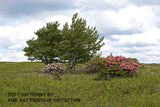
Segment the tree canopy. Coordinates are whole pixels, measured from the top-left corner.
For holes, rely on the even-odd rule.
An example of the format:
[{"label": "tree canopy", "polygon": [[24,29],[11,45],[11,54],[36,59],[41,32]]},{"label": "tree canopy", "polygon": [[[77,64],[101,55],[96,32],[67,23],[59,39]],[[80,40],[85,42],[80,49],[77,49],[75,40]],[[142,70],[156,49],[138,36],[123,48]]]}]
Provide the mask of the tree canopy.
[{"label": "tree canopy", "polygon": [[45,25],[47,26],[40,29],[36,32],[34,33],[38,36],[37,39],[32,38],[32,39],[27,41],[28,47],[25,47],[23,51],[25,52],[25,56],[28,56],[28,60],[32,60],[30,61],[36,60],[40,60],[44,63],[46,64],[51,63],[55,60],[56,57],[58,57],[59,51],[59,45],[61,41],[61,37],[62,39],[60,32],[61,32],[58,28],[60,24],[57,21],[53,23],[48,23]]},{"label": "tree canopy", "polygon": [[27,41],[28,47],[25,47],[24,50],[26,56],[28,56],[28,59],[33,61],[34,60],[40,60],[46,64],[48,63],[52,63],[54,60],[54,59],[58,57],[61,60],[68,60],[68,70],[70,71],[73,66],[78,63],[83,63],[88,61],[92,56],[96,54],[96,52],[105,44],[103,43],[102,42],[104,38],[104,37],[99,38],[99,35],[95,27],[93,27],[87,26],[87,22],[85,19],[81,18],[78,17],[78,13],[75,13],[72,18],[72,22],[70,26],[68,25],[70,24],[66,23],[63,26],[62,30],[58,29],[58,28],[60,24],[56,21],[55,23],[47,23],[46,27],[44,27],[40,29],[36,32],[34,33],[38,36],[37,39],[32,38],[32,39]]}]

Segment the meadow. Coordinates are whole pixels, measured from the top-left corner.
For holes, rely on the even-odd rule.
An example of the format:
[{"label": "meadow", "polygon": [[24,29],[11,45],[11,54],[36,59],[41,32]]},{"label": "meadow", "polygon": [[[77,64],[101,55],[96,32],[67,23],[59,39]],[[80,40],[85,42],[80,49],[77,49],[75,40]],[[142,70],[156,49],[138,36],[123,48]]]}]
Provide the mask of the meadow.
[{"label": "meadow", "polygon": [[87,74],[84,72],[79,72],[69,73],[61,76],[60,79],[55,79],[52,74],[43,73],[42,70],[45,64],[38,62],[1,62],[0,65],[0,107],[159,107],[160,105],[160,64],[141,64],[138,71],[136,75],[132,77],[118,78],[120,77],[113,78],[109,80],[95,80],[96,74],[92,75]]}]

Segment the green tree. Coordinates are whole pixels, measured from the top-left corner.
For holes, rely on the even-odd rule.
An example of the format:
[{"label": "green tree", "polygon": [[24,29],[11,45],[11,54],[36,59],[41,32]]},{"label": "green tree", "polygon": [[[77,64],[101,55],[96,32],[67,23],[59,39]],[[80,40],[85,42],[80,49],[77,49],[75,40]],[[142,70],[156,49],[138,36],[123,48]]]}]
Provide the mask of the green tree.
[{"label": "green tree", "polygon": [[35,60],[40,60],[46,64],[51,63],[55,60],[54,59],[58,57],[61,60],[68,60],[68,71],[71,71],[71,67],[73,67],[78,63],[84,63],[88,61],[91,57],[95,55],[98,50],[105,44],[102,42],[104,38],[104,37],[99,38],[98,32],[97,31],[95,27],[91,27],[86,24],[87,23],[85,19],[79,18],[78,17],[78,13],[77,13],[73,15],[72,19],[72,23],[69,27],[68,23],[67,23],[64,25],[62,30],[59,30],[58,28],[60,24],[58,22],[52,23],[47,23],[46,27],[44,27],[40,29],[36,32],[34,33],[38,36],[37,39],[32,39],[27,41],[28,47],[25,47],[23,51],[25,52],[25,56],[28,56],[28,59],[32,61]]},{"label": "green tree", "polygon": [[79,18],[78,17],[78,13],[77,13],[73,15],[72,19],[72,23],[69,28],[69,26],[67,22],[63,27],[62,32],[62,41],[60,46],[62,51],[61,56],[62,56],[61,59],[67,59],[68,61],[68,70],[71,71],[71,67],[73,67],[78,63],[83,63],[89,61],[91,57],[95,55],[98,50],[104,45],[104,43],[102,43],[104,37],[99,38],[98,32],[97,31],[95,27],[94,28],[92,27],[87,26],[86,21],[85,19]]},{"label": "green tree", "polygon": [[34,33],[37,35],[37,39],[32,38],[32,39],[27,41],[28,47],[25,47],[23,51],[25,52],[25,56],[28,56],[28,60],[32,60],[30,61],[36,60],[40,60],[44,63],[46,64],[51,63],[55,60],[56,57],[58,57],[60,49],[59,46],[60,43],[62,38],[60,32],[61,32],[58,28],[60,24],[56,21],[55,23],[48,23],[45,25],[47,26],[40,29],[36,32]]}]

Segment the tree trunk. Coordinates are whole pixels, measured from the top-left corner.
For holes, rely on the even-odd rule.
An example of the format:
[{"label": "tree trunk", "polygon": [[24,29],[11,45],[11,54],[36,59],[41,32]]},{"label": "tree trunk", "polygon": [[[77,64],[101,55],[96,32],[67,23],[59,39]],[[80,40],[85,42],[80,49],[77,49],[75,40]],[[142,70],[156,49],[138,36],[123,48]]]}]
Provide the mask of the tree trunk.
[{"label": "tree trunk", "polygon": [[71,72],[71,59],[69,59],[68,66],[68,71]]}]

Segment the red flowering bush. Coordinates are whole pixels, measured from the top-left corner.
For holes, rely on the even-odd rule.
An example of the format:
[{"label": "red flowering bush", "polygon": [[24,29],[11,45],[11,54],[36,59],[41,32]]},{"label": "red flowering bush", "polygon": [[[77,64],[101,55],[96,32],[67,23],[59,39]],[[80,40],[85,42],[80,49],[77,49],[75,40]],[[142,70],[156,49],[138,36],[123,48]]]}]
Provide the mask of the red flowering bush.
[{"label": "red flowering bush", "polygon": [[55,74],[53,75],[57,78],[59,78],[61,75],[62,74],[66,72],[65,69],[62,64],[58,63],[54,63],[50,64],[47,64],[42,70],[42,72],[47,73]]},{"label": "red flowering bush", "polygon": [[122,76],[126,76],[124,75],[130,76],[136,73],[138,68],[138,64],[134,59],[130,58],[126,58],[122,56],[108,56],[108,57],[103,59],[102,62],[102,68],[100,72],[100,76],[103,77],[107,78],[109,75],[109,77]]}]

